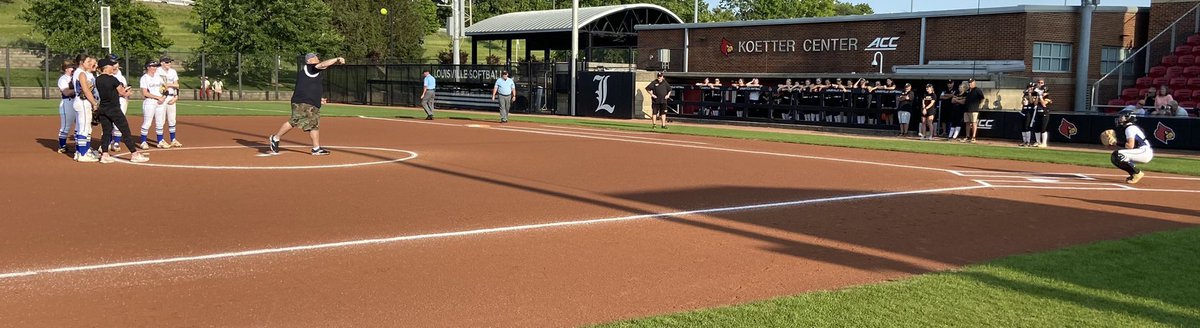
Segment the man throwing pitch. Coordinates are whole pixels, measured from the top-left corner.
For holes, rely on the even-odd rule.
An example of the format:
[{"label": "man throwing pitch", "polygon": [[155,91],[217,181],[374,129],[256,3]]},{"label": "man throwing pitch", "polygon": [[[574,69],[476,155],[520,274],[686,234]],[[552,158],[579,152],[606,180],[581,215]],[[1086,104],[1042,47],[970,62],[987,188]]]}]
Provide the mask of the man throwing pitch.
[{"label": "man throwing pitch", "polygon": [[307,53],[305,57],[306,64],[299,70],[297,75],[295,91],[291,100],[291,116],[288,122],[283,123],[277,133],[269,136],[269,154],[278,155],[280,138],[294,127],[298,127],[304,131],[309,132],[312,142],[311,154],[315,156],[330,155],[329,151],[321,147],[319,141],[319,128],[320,108],[322,104],[323,87],[321,71],[333,65],[346,63],[343,57],[339,57],[321,62],[315,53]]}]

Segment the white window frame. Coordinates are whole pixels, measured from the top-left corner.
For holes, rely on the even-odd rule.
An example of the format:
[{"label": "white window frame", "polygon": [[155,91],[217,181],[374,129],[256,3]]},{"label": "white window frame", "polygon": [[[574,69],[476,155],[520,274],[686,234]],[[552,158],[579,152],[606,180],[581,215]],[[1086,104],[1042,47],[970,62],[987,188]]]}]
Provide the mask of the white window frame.
[{"label": "white window frame", "polygon": [[1051,42],[1034,42],[1032,54],[1032,72],[1059,73],[1068,73],[1071,71],[1072,57],[1072,44]]},{"label": "white window frame", "polygon": [[[1103,46],[1101,50],[1101,62],[1099,74],[1103,75],[1114,69],[1131,54],[1131,49],[1129,48],[1117,46]],[[1119,74],[1126,76],[1132,76],[1134,65],[1126,64]]]}]

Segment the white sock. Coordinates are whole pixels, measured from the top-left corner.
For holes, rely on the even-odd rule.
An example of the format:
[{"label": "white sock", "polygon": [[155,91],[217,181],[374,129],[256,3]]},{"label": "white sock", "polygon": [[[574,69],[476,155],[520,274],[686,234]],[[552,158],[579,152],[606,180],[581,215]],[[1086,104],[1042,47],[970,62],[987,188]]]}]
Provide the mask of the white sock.
[{"label": "white sock", "polygon": [[1046,132],[1040,133],[1041,135],[1041,142],[1044,146],[1045,145],[1048,143],[1048,133]]},{"label": "white sock", "polygon": [[1027,144],[1030,142],[1031,136],[1031,132],[1022,132],[1022,138],[1024,143]]}]

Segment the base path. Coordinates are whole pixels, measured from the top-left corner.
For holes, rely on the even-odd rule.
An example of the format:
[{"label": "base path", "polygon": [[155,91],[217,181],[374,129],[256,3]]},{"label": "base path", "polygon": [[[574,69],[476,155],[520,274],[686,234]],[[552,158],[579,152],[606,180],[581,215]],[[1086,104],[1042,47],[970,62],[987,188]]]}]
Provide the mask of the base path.
[{"label": "base path", "polygon": [[0,167],[5,214],[0,226],[0,322],[16,326],[572,326],[753,301],[779,296],[883,281],[1007,256],[1196,225],[1200,179],[1151,174],[1139,185],[1125,186],[1118,170],[685,136],[480,121],[323,118],[321,135],[334,154],[316,158],[304,152],[308,136],[296,132],[283,138],[288,150],[277,156],[261,156],[267,134],[282,121],[282,117],[187,117],[180,120],[180,138],[187,147],[149,153],[155,166],[82,164],[54,152],[56,117],[0,117],[0,138],[26,141],[10,146]]}]

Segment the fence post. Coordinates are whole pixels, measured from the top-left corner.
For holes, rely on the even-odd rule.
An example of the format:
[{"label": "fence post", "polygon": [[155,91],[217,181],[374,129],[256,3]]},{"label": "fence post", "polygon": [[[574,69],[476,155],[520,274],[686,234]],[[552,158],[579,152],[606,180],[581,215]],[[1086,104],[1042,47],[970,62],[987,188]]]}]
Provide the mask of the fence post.
[{"label": "fence post", "polygon": [[131,68],[130,64],[129,53],[127,49],[126,48],[123,52],[125,61],[124,67],[124,71],[127,72]]},{"label": "fence post", "polygon": [[237,52],[238,80],[238,100],[243,100],[243,95],[242,72],[242,54]]},{"label": "fence post", "polygon": [[5,48],[5,82],[4,99],[11,99],[11,88],[12,90],[11,81],[11,75],[10,54],[11,48]]},{"label": "fence post", "polygon": [[50,78],[50,59],[51,61],[50,52],[48,47],[46,45],[44,55],[44,71],[45,79],[46,83],[42,89],[42,95],[43,99],[49,99],[49,86],[54,85],[57,89],[57,83],[52,84]]},{"label": "fence post", "polygon": [[276,58],[276,65],[273,76],[273,83],[275,92],[274,100],[279,100],[279,74],[281,67],[281,57],[277,53]]}]

